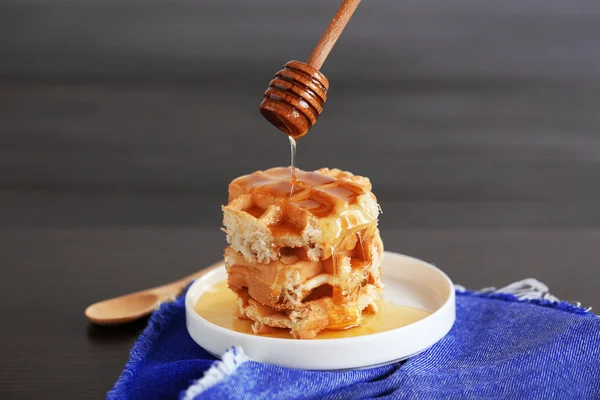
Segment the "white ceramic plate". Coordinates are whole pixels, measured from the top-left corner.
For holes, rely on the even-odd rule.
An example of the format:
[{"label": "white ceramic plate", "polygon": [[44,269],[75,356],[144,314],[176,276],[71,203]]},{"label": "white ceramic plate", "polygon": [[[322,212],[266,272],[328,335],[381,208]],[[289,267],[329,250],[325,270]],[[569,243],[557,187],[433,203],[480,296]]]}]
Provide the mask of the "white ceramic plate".
[{"label": "white ceramic plate", "polygon": [[195,281],[188,291],[185,299],[187,327],[189,333],[193,340],[209,352],[218,356],[224,353],[233,346],[240,346],[249,357],[256,361],[292,368],[315,370],[341,370],[373,367],[403,360],[424,351],[445,336],[451,328],[455,320],[455,296],[452,282],[442,271],[432,265],[420,260],[395,253],[385,252],[382,273],[385,290],[385,298],[399,304],[419,308],[433,313],[419,321],[403,327],[375,334],[348,338],[333,339],[295,340],[264,337],[236,332],[214,325],[197,314],[193,306],[201,295],[209,288],[227,278],[224,266],[219,267]]}]

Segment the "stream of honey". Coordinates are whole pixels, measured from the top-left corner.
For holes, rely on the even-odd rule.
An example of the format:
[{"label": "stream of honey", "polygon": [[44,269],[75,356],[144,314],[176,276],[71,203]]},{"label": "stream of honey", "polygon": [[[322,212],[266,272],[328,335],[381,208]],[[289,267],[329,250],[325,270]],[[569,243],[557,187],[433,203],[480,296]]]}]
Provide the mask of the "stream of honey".
[{"label": "stream of honey", "polygon": [[296,181],[296,176],[295,172],[296,166],[296,149],[297,143],[295,139],[291,136],[288,136],[290,144],[290,152],[291,158],[290,162],[291,168],[291,182],[290,197],[293,195],[294,191],[294,185]]},{"label": "stream of honey", "polygon": [[[376,314],[363,314],[362,326],[343,330],[324,330],[315,339],[325,339],[346,338],[360,336],[387,331],[408,325],[427,317],[431,313],[419,309],[395,304],[387,300],[379,302],[380,311]],[[253,334],[251,327],[251,321],[240,319],[237,304],[237,295],[229,289],[225,280],[207,291],[199,298],[194,307],[197,313],[206,320],[221,327],[238,332],[249,334]],[[266,337],[292,339],[290,333],[286,330],[281,329],[273,333],[256,335]]]},{"label": "stream of honey", "polygon": [[291,168],[291,177],[292,185],[296,179],[295,173],[296,163],[296,149],[297,143],[295,139],[291,136],[289,136],[290,147],[291,163],[290,162]]}]

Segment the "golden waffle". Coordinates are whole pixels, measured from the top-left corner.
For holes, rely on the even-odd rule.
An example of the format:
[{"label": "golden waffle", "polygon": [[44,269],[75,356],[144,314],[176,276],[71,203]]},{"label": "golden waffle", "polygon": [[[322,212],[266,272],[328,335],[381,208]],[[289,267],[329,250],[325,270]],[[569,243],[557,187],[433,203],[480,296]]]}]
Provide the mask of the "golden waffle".
[{"label": "golden waffle", "polygon": [[229,287],[237,293],[247,290],[250,296],[261,303],[277,309],[288,308],[299,305],[312,289],[326,283],[322,278],[329,278],[332,274],[327,274],[323,269],[323,263],[300,259],[297,255],[282,256],[280,260],[273,261],[267,264],[255,264],[250,262],[241,254],[228,247],[225,251],[225,263],[227,270]]},{"label": "golden waffle", "polygon": [[243,316],[254,321],[254,332],[261,333],[269,329],[288,329],[295,338],[312,338],[324,329],[344,329],[361,324],[363,310],[376,312],[375,301],[381,297],[383,289],[380,276],[383,247],[377,227],[378,206],[369,179],[335,169],[322,169],[312,172],[297,170],[296,179],[292,182],[290,168],[273,168],[237,178],[229,185],[229,203],[223,207],[224,227],[229,245],[225,252],[229,288],[238,293],[240,311]]},{"label": "golden waffle", "polygon": [[[262,304],[249,296],[247,292],[242,291],[239,295],[238,304],[240,313],[243,317],[253,321],[252,329],[255,334],[268,333],[275,329],[284,329],[289,330],[291,335],[298,339],[312,339],[325,329],[332,329],[332,322],[339,322],[343,314],[339,312],[339,305],[335,304],[332,297],[323,297],[309,302],[302,308],[298,310],[278,310]],[[381,299],[383,292],[383,288],[369,284],[361,289],[356,304],[347,315],[358,312],[361,317],[363,312],[378,313],[377,300]],[[360,325],[360,321],[351,326]]]},{"label": "golden waffle", "polygon": [[369,225],[376,224],[379,211],[375,196],[371,192],[371,185],[369,179],[336,169],[321,169],[310,173],[296,169],[296,181],[292,184],[290,168],[279,167],[236,178],[229,186],[229,204],[223,207],[224,217],[224,225],[228,243],[234,250],[242,253],[250,261],[264,263],[278,259],[280,247],[305,247],[309,260],[318,261],[330,257],[337,244],[349,230],[359,230]]},{"label": "golden waffle", "polygon": [[229,247],[225,250],[225,264],[227,268],[229,288],[237,292],[247,290],[249,295],[260,303],[276,309],[294,309],[301,308],[305,302],[325,287],[329,287],[329,291],[340,295],[340,303],[348,303],[354,301],[360,287],[370,284],[381,286],[380,278],[381,258],[383,245],[375,226],[346,237],[344,249],[337,252],[335,256],[322,261],[312,261],[307,258],[305,249],[283,248],[278,260],[263,264],[251,263],[242,254]]}]

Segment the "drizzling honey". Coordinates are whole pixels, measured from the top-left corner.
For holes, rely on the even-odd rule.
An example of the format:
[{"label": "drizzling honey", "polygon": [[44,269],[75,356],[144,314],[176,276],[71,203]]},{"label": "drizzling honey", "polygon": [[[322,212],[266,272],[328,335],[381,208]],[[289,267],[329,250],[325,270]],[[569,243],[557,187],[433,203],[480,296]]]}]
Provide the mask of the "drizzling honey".
[{"label": "drizzling honey", "polygon": [[288,136],[290,144],[290,148],[291,162],[290,161],[291,169],[291,184],[290,197],[292,196],[294,189],[294,185],[296,181],[296,176],[295,172],[296,166],[296,149],[297,143],[295,139],[291,136]]},{"label": "drizzling honey", "polygon": [[[325,339],[346,338],[367,335],[396,329],[416,322],[428,316],[429,312],[415,308],[395,304],[387,300],[377,303],[380,309],[377,314],[364,313],[361,326],[343,330],[324,330],[315,339]],[[228,288],[226,282],[221,282],[203,294],[194,305],[196,312],[207,321],[224,328],[241,333],[252,334],[251,321],[238,318],[240,317],[237,304],[238,296]],[[288,330],[274,329],[272,333],[256,335],[259,336],[276,338],[293,339]]]},{"label": "drizzling honey", "polygon": [[290,136],[289,139],[290,145],[291,161],[290,166],[291,164],[291,175],[292,183],[296,181],[295,169],[296,165],[295,161],[296,157],[296,149],[297,143],[295,139]]}]

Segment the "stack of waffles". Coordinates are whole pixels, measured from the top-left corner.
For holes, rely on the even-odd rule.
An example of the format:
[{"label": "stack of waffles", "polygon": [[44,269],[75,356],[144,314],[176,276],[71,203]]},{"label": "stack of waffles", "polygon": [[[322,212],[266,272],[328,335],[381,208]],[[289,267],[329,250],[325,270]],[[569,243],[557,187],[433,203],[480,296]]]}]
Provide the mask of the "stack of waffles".
[{"label": "stack of waffles", "polygon": [[363,312],[377,313],[377,302],[382,296],[381,270],[383,246],[377,226],[377,218],[380,210],[368,179],[335,169],[322,169],[312,172],[297,170],[293,180],[290,168],[273,168],[237,178],[229,186],[229,202],[223,207],[224,217],[223,224],[229,246],[225,249],[225,264],[227,269],[229,287],[238,294],[239,311],[242,317],[252,320],[254,333],[267,333],[277,329],[287,329],[294,338],[307,339],[313,338],[324,329],[347,329],[361,324]]}]

